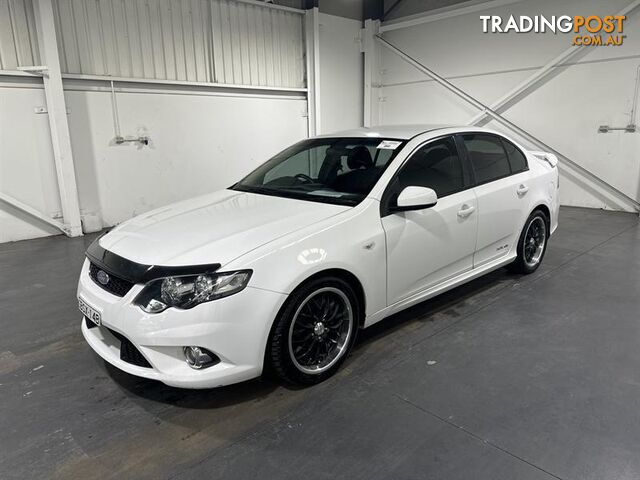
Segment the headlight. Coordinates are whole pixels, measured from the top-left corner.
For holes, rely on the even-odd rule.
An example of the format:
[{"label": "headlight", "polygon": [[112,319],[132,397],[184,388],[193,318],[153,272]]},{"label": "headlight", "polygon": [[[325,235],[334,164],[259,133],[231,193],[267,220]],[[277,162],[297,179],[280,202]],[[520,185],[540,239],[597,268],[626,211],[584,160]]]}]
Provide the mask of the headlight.
[{"label": "headlight", "polygon": [[251,270],[242,271],[168,277],[155,280],[147,284],[134,300],[134,304],[139,306],[147,313],[159,313],[170,307],[185,309],[192,308],[199,304],[228,296],[239,292],[245,288],[251,276]]}]

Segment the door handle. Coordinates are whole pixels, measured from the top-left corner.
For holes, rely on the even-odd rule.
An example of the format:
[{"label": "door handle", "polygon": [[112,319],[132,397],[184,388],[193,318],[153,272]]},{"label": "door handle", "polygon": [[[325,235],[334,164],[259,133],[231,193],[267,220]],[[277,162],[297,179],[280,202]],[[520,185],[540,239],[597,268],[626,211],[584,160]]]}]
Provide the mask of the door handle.
[{"label": "door handle", "polygon": [[530,188],[523,184],[520,184],[517,190],[517,194],[520,196],[522,196],[526,194],[529,190],[529,189]]},{"label": "door handle", "polygon": [[465,218],[475,211],[475,207],[467,204],[463,204],[461,208],[457,213],[458,217],[463,218]]}]

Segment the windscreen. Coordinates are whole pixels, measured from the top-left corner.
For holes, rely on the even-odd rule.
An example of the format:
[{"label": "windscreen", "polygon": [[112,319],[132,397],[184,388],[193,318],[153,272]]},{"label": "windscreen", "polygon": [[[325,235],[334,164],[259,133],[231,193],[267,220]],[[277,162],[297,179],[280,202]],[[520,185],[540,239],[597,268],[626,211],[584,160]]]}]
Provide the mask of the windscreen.
[{"label": "windscreen", "polygon": [[331,137],[304,140],[276,155],[231,188],[235,190],[336,204],[355,205],[364,199],[369,193],[389,164],[404,145],[405,141],[392,139]]}]

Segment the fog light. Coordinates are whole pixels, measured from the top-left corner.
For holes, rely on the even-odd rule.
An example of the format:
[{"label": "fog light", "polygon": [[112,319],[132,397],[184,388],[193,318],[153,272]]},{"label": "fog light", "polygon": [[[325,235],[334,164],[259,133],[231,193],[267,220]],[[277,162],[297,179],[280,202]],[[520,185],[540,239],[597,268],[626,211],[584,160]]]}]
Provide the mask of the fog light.
[{"label": "fog light", "polygon": [[195,346],[188,346],[183,348],[183,349],[187,364],[194,369],[200,369],[209,367],[220,362],[219,358],[211,352],[203,348]]}]

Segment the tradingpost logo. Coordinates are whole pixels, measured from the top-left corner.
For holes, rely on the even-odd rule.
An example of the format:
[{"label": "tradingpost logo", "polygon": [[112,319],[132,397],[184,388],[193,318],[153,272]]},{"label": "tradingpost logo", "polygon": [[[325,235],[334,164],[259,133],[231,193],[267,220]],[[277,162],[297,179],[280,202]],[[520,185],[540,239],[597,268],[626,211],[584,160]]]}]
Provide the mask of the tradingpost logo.
[{"label": "tradingpost logo", "polygon": [[510,16],[505,20],[502,16],[490,15],[480,15],[483,33],[543,33],[550,32],[557,33],[572,34],[572,45],[583,46],[617,46],[622,44],[626,35],[623,35],[625,15],[589,16],[571,16],[565,15],[548,17],[543,15],[529,16]]}]

